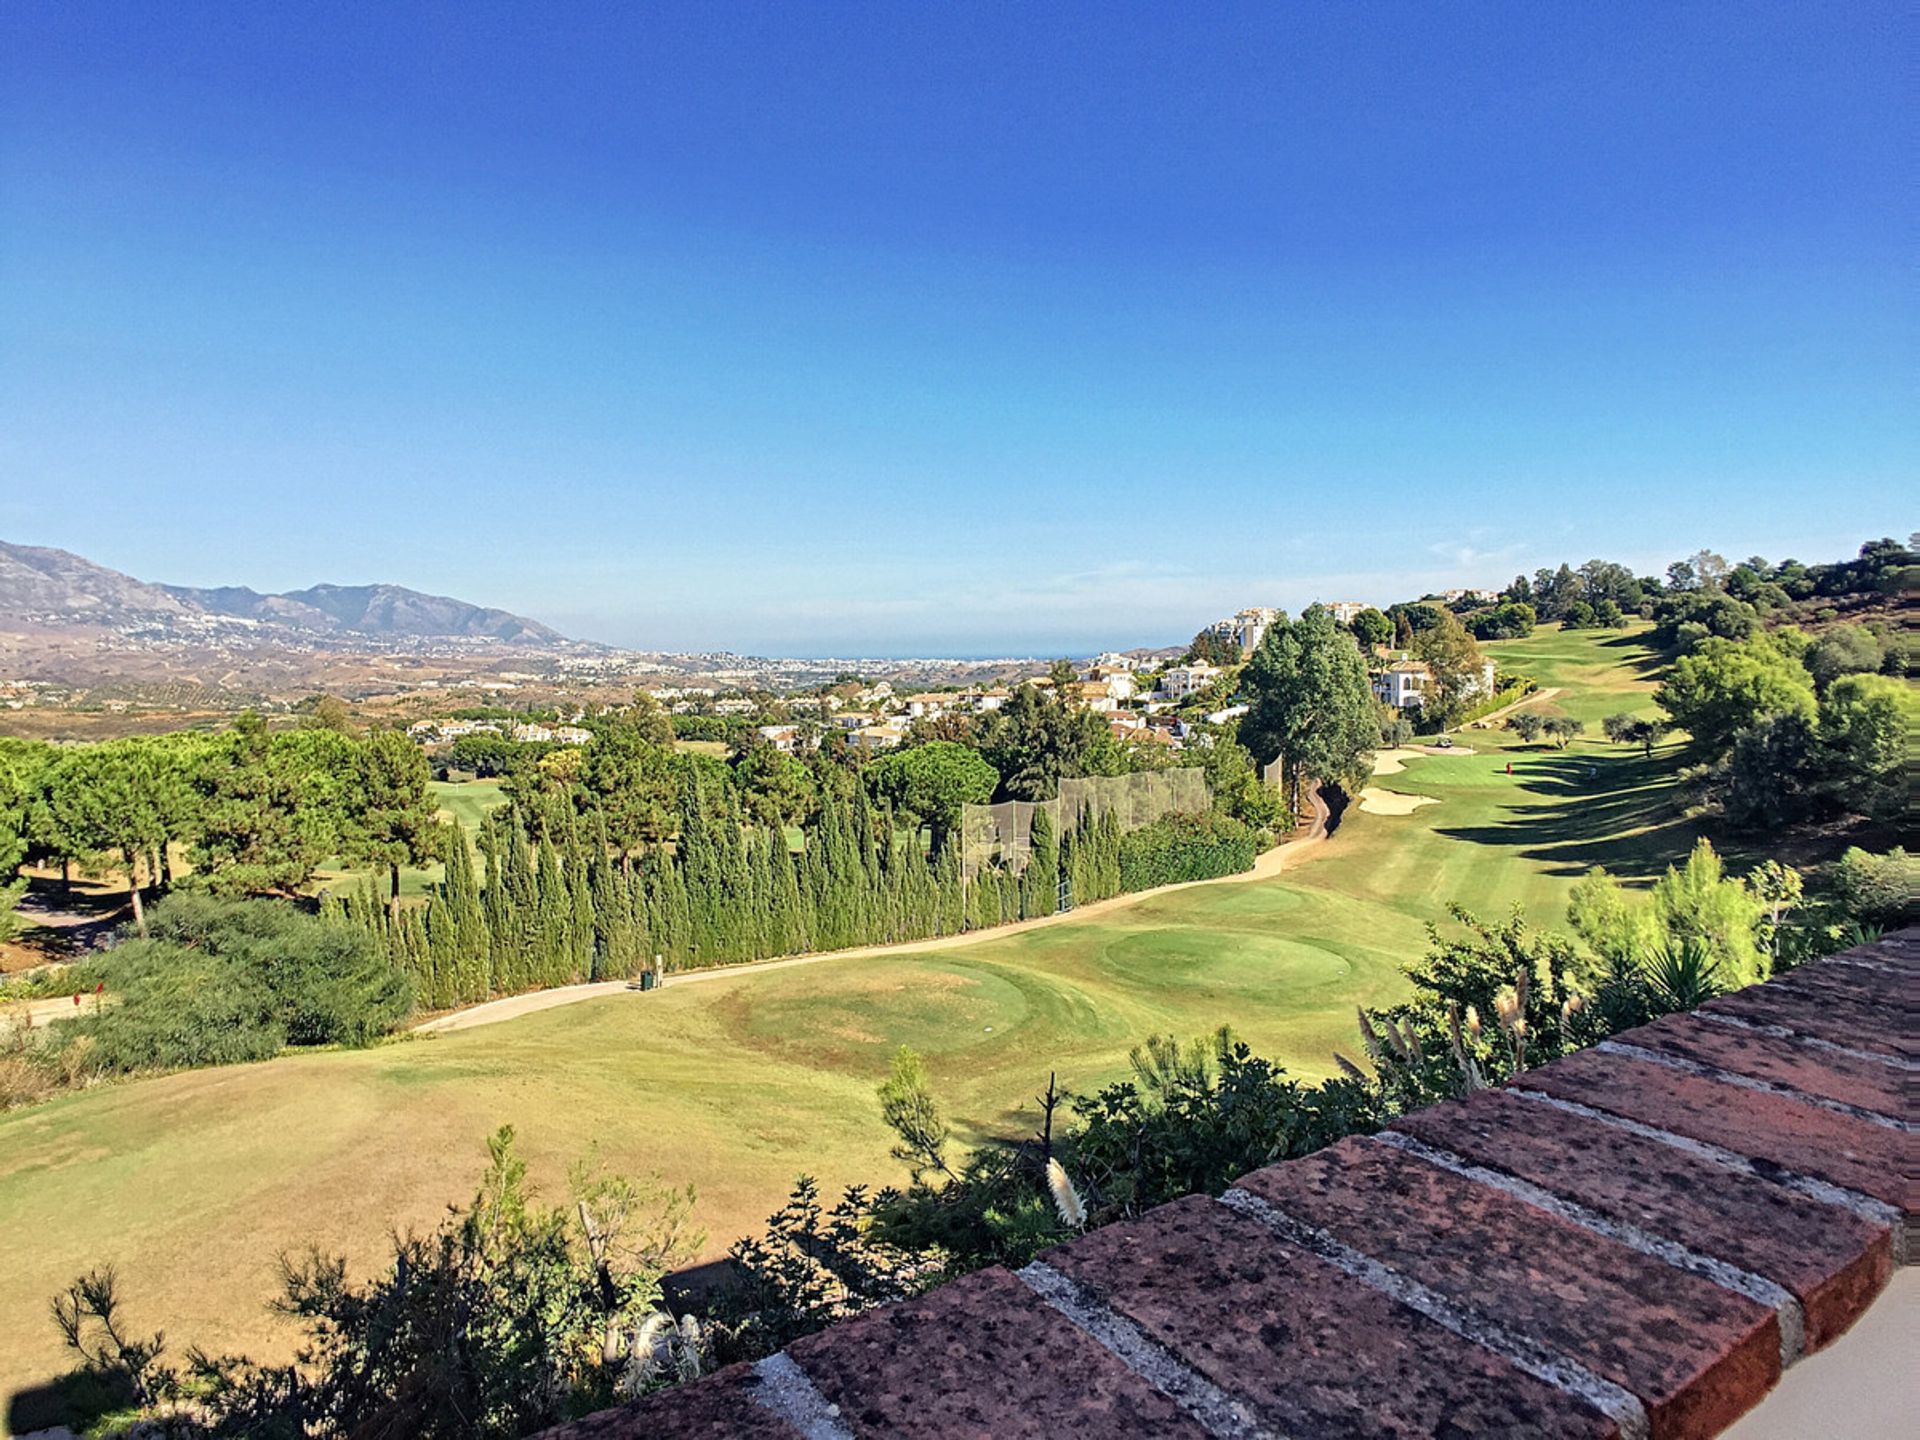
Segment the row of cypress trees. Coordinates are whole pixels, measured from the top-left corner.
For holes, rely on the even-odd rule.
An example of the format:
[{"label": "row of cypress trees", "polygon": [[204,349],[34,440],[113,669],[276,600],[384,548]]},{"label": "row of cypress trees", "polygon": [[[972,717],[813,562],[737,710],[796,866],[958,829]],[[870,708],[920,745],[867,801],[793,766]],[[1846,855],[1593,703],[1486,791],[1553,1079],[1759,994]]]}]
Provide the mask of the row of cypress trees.
[{"label": "row of cypress trees", "polygon": [[602,816],[581,794],[519,797],[487,817],[477,835],[479,862],[456,824],[445,877],[424,907],[383,905],[371,888],[325,902],[332,913],[375,934],[397,967],[413,976],[418,1004],[435,1009],[579,981],[632,978],[654,964],[683,969],[948,935],[1054,913],[1064,897],[1077,905],[1121,892],[1121,831],[1114,817],[1087,818],[1057,839],[1046,810],[1034,814],[1029,862],[1019,875],[993,864],[963,880],[957,844],[931,855],[859,786],[826,797],[796,852],[781,829],[747,825],[731,787],[714,795],[695,768],[682,787],[677,839],[636,854],[615,854]]}]

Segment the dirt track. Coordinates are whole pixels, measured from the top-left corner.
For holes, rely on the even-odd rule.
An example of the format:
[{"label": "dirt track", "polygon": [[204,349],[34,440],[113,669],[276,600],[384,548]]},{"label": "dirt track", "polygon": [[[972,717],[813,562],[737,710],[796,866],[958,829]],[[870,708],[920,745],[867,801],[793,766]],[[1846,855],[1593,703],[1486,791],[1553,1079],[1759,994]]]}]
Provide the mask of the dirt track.
[{"label": "dirt track", "polygon": [[1494,723],[1525,706],[1550,700],[1562,693],[1562,687],[1555,686],[1537,690],[1510,704],[1468,723],[1466,729],[1494,729]]}]

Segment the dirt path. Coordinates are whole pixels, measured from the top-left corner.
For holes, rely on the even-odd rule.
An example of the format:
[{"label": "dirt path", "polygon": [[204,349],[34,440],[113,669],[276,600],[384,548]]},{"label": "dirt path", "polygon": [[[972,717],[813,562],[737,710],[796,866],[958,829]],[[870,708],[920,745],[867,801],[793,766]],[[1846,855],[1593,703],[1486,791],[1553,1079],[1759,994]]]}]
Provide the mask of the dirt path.
[{"label": "dirt path", "polygon": [[1550,700],[1562,693],[1563,687],[1555,686],[1537,690],[1508,705],[1468,723],[1466,729],[1489,729],[1494,727],[1495,722],[1528,705]]},{"label": "dirt path", "polygon": [[[664,978],[663,986],[678,986],[834,960],[860,959],[961,949],[1016,933],[1118,911],[1154,897],[1195,886],[1243,883],[1275,878],[1283,868],[1311,858],[1327,839],[1328,808],[1316,789],[1308,793],[1314,813],[1309,830],[1259,855],[1249,871],[1208,880],[1185,882],[1130,893],[1081,906],[1067,912],[949,936],[846,949],[671,973]],[[628,992],[629,981],[619,980],[559,987],[487,1002],[430,1019],[413,1027],[413,1033],[436,1034],[468,1029],[587,1000]]]},{"label": "dirt path", "polygon": [[0,1025],[4,1025],[15,1015],[24,1014],[27,1028],[41,1027],[62,1020],[96,1012],[99,1002],[97,998],[89,994],[84,996],[80,1005],[76,1006],[71,995],[42,1000],[24,1002],[16,1006],[0,1006]]}]

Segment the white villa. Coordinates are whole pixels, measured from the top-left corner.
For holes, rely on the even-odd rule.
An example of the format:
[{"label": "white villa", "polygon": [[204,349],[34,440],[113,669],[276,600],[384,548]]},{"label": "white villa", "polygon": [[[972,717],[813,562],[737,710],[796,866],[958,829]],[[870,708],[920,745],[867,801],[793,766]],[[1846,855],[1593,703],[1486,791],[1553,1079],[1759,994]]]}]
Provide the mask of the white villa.
[{"label": "white villa", "polygon": [[1222,668],[1203,662],[1198,662],[1190,665],[1170,667],[1160,675],[1160,689],[1168,698],[1179,699],[1198,693],[1220,676]]},{"label": "white villa", "polygon": [[854,748],[873,751],[895,748],[905,740],[906,727],[898,721],[885,721],[854,730],[847,736],[848,744]]},{"label": "white villa", "polygon": [[[1401,657],[1373,676],[1373,690],[1382,702],[1402,710],[1424,705],[1429,696],[1437,691],[1437,683],[1427,662]],[[1493,693],[1496,680],[1495,662],[1489,659],[1484,661],[1481,675],[1461,688],[1463,697]]]},{"label": "white villa", "polygon": [[1083,694],[1092,693],[1088,687],[1096,687],[1099,694],[1118,703],[1123,703],[1133,698],[1137,688],[1136,678],[1130,669],[1115,669],[1095,664],[1083,676]]},{"label": "white villa", "polygon": [[757,727],[757,733],[774,748],[784,753],[794,753],[798,746],[799,729],[795,725],[764,725]]},{"label": "white villa", "polygon": [[1215,622],[1209,629],[1215,635],[1236,645],[1242,654],[1246,655],[1257,649],[1267,630],[1278,618],[1279,610],[1267,607],[1250,607],[1239,611],[1232,617]]},{"label": "white villa", "polygon": [[1395,662],[1373,676],[1373,686],[1376,696],[1384,703],[1402,710],[1423,706],[1434,685],[1434,678],[1430,668],[1425,662],[1407,659]]}]

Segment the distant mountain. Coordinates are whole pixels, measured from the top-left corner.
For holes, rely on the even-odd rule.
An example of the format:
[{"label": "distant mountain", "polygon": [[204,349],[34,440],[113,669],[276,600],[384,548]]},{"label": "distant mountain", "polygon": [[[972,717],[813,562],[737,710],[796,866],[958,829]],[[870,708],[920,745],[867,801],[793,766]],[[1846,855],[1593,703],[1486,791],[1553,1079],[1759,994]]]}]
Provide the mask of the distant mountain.
[{"label": "distant mountain", "polygon": [[203,588],[149,584],[58,549],[15,545],[0,540],[0,614],[47,622],[115,625],[185,621],[216,615],[338,637],[494,639],[528,645],[559,643],[566,638],[538,622],[497,609],[390,585],[348,586],[324,584],[284,594],[262,594],[246,587]]},{"label": "distant mountain", "polygon": [[492,638],[526,644],[556,643],[566,638],[538,622],[497,609],[390,585],[348,586],[324,584],[282,594],[261,594],[245,587],[196,588],[165,585],[165,592],[206,612],[319,631],[343,631],[372,636]]},{"label": "distant mountain", "polygon": [[0,540],[0,613],[22,618],[44,615],[111,623],[142,616],[186,616],[193,608],[160,586],[146,584],[62,550],[14,545]]}]

